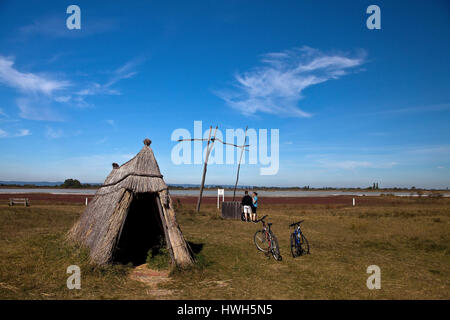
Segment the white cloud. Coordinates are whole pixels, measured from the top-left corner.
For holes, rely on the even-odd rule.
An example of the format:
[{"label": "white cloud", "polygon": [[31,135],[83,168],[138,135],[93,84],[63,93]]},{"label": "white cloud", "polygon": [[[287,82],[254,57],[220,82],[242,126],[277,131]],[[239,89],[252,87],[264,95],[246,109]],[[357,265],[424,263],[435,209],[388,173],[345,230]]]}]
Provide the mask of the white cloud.
[{"label": "white cloud", "polygon": [[[64,80],[55,80],[46,75],[39,75],[35,73],[27,73],[17,70],[14,66],[14,59],[0,55],[0,83],[10,87],[19,91],[23,95],[15,101],[19,109],[19,116],[24,119],[46,121],[61,121],[63,120],[56,108],[58,104],[62,104],[79,107],[86,107],[91,105],[85,100],[86,96],[99,95],[121,95],[120,91],[111,87],[122,79],[127,79],[133,77],[137,72],[132,70],[142,59],[133,59],[110,73],[108,78],[104,84],[92,83],[84,87],[79,84]],[[0,116],[4,116],[2,110],[0,110]]]},{"label": "white cloud", "polygon": [[103,85],[96,83],[92,83],[90,86],[79,91],[76,94],[80,96],[84,96],[101,95],[99,94],[108,95],[121,95],[120,91],[112,89],[109,89],[109,87],[105,85]]},{"label": "white cloud", "polygon": [[0,138],[20,137],[22,137],[26,136],[31,135],[31,133],[29,129],[21,129],[17,132],[12,134],[10,134],[7,132],[1,129],[0,130]]},{"label": "white cloud", "polygon": [[6,85],[24,92],[33,93],[42,93],[47,95],[51,95],[55,91],[61,90],[66,88],[71,85],[68,81],[54,80],[47,77],[31,73],[24,73],[19,71],[13,67],[15,61],[11,58],[0,56],[0,82]]},{"label": "white cloud", "polygon": [[115,121],[113,120],[105,120],[106,122],[107,123],[112,126],[115,126]]},{"label": "white cloud", "polygon": [[31,134],[30,130],[26,129],[21,129],[15,136],[19,137],[31,135]]},{"label": "white cloud", "polygon": [[303,97],[302,93],[305,88],[333,79],[337,79],[347,74],[351,69],[361,65],[364,61],[365,53],[361,52],[356,57],[351,57],[340,54],[326,54],[318,50],[306,47],[281,52],[264,54],[261,59],[262,65],[252,70],[235,76],[237,90],[216,92],[228,105],[246,115],[251,115],[259,112],[294,117],[308,117],[312,115],[299,108],[298,103]]}]

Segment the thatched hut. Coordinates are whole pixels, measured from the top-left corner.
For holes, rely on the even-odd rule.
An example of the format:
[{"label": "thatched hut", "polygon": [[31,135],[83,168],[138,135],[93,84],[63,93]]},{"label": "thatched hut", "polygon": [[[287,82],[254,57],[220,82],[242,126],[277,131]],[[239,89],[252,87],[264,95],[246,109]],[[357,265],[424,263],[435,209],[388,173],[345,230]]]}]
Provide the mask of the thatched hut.
[{"label": "thatched hut", "polygon": [[150,145],[152,141],[145,139],[143,148],[135,157],[120,166],[114,163],[112,170],[80,218],[68,233],[68,239],[90,248],[91,261],[99,265],[114,262],[139,264],[145,262],[149,249],[157,245],[160,240],[164,239],[174,264],[178,266],[186,266],[193,263],[193,256],[177,222],[175,213],[169,193]]}]

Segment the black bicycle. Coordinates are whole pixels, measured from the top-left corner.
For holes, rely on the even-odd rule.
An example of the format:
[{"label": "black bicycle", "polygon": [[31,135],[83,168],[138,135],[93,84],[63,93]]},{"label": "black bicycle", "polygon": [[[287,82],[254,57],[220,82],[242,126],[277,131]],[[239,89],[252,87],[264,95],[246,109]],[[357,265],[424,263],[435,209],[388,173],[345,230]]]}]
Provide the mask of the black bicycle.
[{"label": "black bicycle", "polygon": [[305,254],[309,254],[310,252],[309,243],[307,239],[304,235],[300,227],[300,224],[305,220],[301,220],[301,221],[296,222],[289,225],[289,227],[294,227],[294,231],[291,235],[290,237],[291,251],[292,255],[294,258]]},{"label": "black bicycle", "polygon": [[276,237],[271,230],[272,223],[268,223],[266,224],[264,219],[268,216],[266,215],[255,222],[262,222],[263,228],[255,233],[254,238],[254,242],[258,250],[259,250],[267,254],[271,253],[275,260],[280,261],[283,259],[280,253],[279,246],[278,242]]}]

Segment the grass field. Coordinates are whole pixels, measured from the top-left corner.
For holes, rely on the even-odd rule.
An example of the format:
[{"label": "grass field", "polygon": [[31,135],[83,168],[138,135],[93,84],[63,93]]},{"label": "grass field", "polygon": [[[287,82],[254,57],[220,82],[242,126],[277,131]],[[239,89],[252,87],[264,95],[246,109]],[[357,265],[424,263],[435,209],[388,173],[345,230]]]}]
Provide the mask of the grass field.
[{"label": "grass field", "polygon": [[[195,214],[191,204],[178,205],[177,217],[186,238],[198,252],[199,266],[185,271],[172,273],[170,281],[159,284],[158,291],[130,278],[131,266],[116,265],[99,268],[89,265],[87,251],[64,242],[64,235],[85,208],[81,205],[34,204],[29,208],[0,205],[0,299],[254,299],[450,299],[450,199],[382,197],[377,205],[358,206],[332,205],[271,205],[260,208],[259,215],[267,214],[280,243],[283,260],[278,262],[257,251],[252,241],[253,234],[261,225],[220,219],[218,210],[211,205],[205,205],[200,215]],[[289,223],[304,218],[303,229],[311,244],[311,254],[293,259],[289,251]],[[66,286],[66,268],[70,265],[81,266],[81,290],[68,290]],[[381,269],[381,290],[369,290],[366,286],[367,275],[366,268],[370,265],[378,265]]]}]

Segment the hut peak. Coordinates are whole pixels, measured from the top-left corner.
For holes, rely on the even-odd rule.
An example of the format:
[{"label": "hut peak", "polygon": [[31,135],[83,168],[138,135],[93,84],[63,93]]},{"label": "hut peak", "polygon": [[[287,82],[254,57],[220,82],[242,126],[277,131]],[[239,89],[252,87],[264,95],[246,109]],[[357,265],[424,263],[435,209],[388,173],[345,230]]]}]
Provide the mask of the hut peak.
[{"label": "hut peak", "polygon": [[149,146],[150,146],[150,145],[152,141],[148,138],[147,138],[143,141],[144,143],[144,145]]}]

